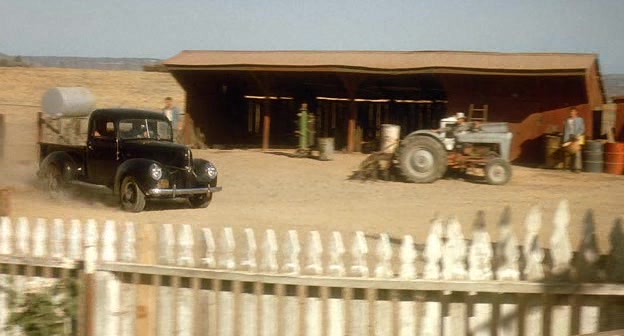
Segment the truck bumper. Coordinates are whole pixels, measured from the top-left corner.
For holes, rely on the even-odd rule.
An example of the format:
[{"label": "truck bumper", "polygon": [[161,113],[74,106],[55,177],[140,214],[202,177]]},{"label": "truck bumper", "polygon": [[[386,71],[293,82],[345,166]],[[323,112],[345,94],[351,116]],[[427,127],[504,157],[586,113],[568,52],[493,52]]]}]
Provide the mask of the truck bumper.
[{"label": "truck bumper", "polygon": [[171,197],[171,198],[187,196],[194,195],[211,193],[221,191],[223,187],[207,187],[191,188],[179,189],[175,188],[166,188],[168,189],[160,188],[154,188],[150,189],[146,192],[146,196],[157,197]]}]

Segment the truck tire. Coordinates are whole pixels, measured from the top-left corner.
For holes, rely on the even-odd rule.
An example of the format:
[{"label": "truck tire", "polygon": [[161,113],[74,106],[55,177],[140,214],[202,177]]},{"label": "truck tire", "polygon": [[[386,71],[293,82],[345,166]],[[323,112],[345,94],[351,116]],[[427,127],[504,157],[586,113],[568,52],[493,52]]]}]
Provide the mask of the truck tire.
[{"label": "truck tire", "polygon": [[510,179],[512,174],[512,169],[510,164],[506,160],[499,158],[495,158],[488,161],[484,169],[485,171],[485,177],[488,184],[495,185],[503,185],[507,183]]},{"label": "truck tire", "polygon": [[145,195],[136,182],[133,176],[126,176],[123,180],[121,185],[120,192],[120,201],[122,209],[126,211],[133,212],[140,212],[144,209],[146,202]]},{"label": "truck tire", "polygon": [[194,195],[188,198],[190,204],[192,208],[205,208],[209,205],[211,201],[213,196],[212,192],[208,192],[207,194]]},{"label": "truck tire", "polygon": [[447,169],[447,153],[441,142],[429,136],[415,136],[402,142],[399,151],[399,165],[402,175],[409,181],[417,183],[430,183],[435,181],[443,176]]},{"label": "truck tire", "polygon": [[48,193],[52,199],[60,199],[64,197],[65,191],[65,185],[60,168],[54,164],[49,164],[45,169],[43,177],[44,188]]}]

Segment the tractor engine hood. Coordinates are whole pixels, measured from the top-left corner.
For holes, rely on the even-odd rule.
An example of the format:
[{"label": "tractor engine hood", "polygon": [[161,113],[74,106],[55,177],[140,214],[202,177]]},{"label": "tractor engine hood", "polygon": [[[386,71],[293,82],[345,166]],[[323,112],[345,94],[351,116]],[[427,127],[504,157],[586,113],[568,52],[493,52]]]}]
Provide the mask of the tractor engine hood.
[{"label": "tractor engine hood", "polygon": [[158,162],[166,166],[170,166],[180,168],[192,167],[192,155],[190,150],[184,145],[161,141],[151,140],[124,140],[121,144],[120,148],[121,154],[126,160],[136,158],[150,159]]}]

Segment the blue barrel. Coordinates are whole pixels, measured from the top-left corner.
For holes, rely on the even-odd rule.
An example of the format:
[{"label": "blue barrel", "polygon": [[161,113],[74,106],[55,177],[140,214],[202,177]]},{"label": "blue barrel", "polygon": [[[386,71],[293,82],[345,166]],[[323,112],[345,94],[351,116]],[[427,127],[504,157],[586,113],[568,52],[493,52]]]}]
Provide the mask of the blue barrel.
[{"label": "blue barrel", "polygon": [[584,146],[583,153],[583,167],[585,172],[599,173],[603,172],[604,167],[603,152],[603,143],[600,141],[587,141]]}]

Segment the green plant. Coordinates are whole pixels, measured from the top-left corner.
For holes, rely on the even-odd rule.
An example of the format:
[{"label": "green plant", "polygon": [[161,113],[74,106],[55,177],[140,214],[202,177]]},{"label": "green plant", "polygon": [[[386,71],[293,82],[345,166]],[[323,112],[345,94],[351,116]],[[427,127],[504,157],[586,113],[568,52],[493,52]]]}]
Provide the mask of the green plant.
[{"label": "green plant", "polygon": [[15,281],[11,281],[6,289],[10,314],[7,323],[6,330],[10,330],[19,326],[25,336],[44,336],[67,335],[71,334],[71,325],[76,319],[78,308],[79,286],[75,278],[65,278],[60,280],[52,279],[37,279],[27,282],[21,289],[16,290],[14,285]]}]

